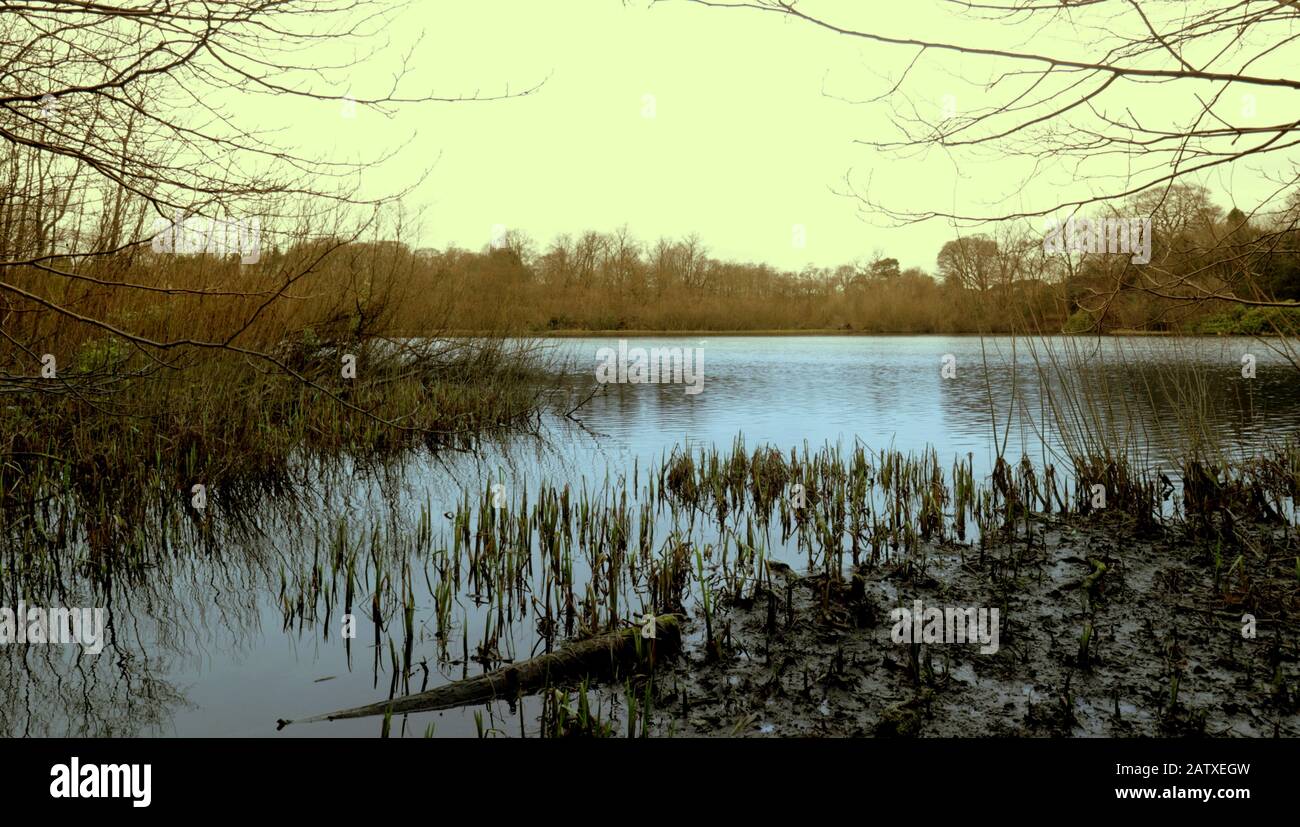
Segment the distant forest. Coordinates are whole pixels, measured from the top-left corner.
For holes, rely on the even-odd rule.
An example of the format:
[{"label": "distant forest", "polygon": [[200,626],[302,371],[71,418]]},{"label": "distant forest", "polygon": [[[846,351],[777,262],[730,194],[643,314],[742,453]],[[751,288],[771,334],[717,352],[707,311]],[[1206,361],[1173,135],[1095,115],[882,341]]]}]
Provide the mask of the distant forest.
[{"label": "distant forest", "polygon": [[1300,300],[1300,271],[1294,213],[1255,216],[1214,206],[1205,188],[1181,185],[1140,195],[1107,215],[1150,218],[1153,238],[1150,263],[1134,265],[1130,256],[1108,252],[1045,252],[1044,231],[1024,222],[955,238],[938,249],[932,270],[903,268],[883,251],[837,266],[782,270],[765,264],[716,259],[699,237],[642,241],[626,226],[612,232],[564,233],[544,245],[514,229],[477,252],[458,248],[412,250],[396,241],[349,246],[389,272],[406,271],[411,289],[434,288],[450,301],[450,328],[531,332],[586,330],[837,330],[870,333],[1114,332],[1264,333],[1295,320],[1297,311],[1274,307],[1250,307],[1250,301]]}]

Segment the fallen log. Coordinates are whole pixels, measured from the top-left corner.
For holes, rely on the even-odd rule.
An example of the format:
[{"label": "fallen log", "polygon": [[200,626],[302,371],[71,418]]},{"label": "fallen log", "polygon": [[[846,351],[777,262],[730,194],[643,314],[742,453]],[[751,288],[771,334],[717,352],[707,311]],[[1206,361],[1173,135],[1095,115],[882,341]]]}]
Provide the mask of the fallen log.
[{"label": "fallen log", "polygon": [[655,617],[655,638],[643,638],[641,626],[602,634],[565,645],[558,650],[475,677],[451,683],[422,692],[297,720],[280,719],[277,723],[277,730],[293,723],[306,723],[390,714],[400,714],[447,709],[500,699],[513,700],[525,694],[531,694],[559,681],[580,679],[589,676],[607,678],[639,663],[655,664],[656,660],[675,655],[681,648],[680,616],[665,614]]}]

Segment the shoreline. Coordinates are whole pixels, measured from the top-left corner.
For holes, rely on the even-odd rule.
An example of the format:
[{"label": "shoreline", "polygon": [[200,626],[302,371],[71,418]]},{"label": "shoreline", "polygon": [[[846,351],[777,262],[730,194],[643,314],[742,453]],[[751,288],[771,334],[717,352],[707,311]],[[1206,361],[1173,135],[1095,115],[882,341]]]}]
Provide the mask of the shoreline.
[{"label": "shoreline", "polygon": [[[929,547],[924,567],[904,558],[858,566],[829,583],[824,572],[789,572],[758,588],[750,599],[718,606],[712,623],[724,630],[721,658],[706,650],[696,612],[682,655],[654,678],[662,694],[655,706],[655,729],[682,737],[1296,737],[1300,719],[1275,653],[1294,629],[1293,621],[1263,613],[1257,634],[1252,605],[1226,600],[1196,545],[1175,525],[1145,535],[1123,520],[1058,518],[1038,515],[1030,519],[1032,542],[1021,536],[980,546],[945,543]],[[981,650],[979,643],[899,643],[891,640],[891,608],[915,603],[1001,608],[1000,645],[995,631],[993,651]],[[1004,566],[1017,572],[1008,582],[1000,572]],[[1272,534],[1252,526],[1256,540]]]}]

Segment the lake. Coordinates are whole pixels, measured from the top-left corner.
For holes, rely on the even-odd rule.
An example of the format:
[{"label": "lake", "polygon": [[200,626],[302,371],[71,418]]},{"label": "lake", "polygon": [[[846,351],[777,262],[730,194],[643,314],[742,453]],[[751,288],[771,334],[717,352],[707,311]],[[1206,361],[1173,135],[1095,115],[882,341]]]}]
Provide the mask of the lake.
[{"label": "lake", "polygon": [[[336,604],[341,580],[321,565],[333,543],[357,549],[410,595],[415,636],[410,691],[483,671],[461,655],[492,618],[491,608],[467,593],[458,595],[451,617],[460,627],[449,657],[437,658],[433,638],[439,552],[447,547],[448,513],[494,484],[511,498],[547,483],[594,490],[646,472],[676,447],[728,449],[741,434],[749,451],[765,443],[782,449],[830,444],[916,452],[933,446],[942,465],[969,456],[978,476],[988,473],[1002,443],[1004,455],[1067,467],[1070,446],[1088,434],[1126,448],[1138,464],[1173,472],[1173,460],[1193,444],[1237,456],[1300,432],[1300,385],[1290,361],[1269,342],[1235,338],[1022,339],[937,336],[695,336],[629,337],[626,348],[700,348],[703,371],[695,394],[687,383],[597,383],[597,370],[620,345],[611,338],[555,339],[542,343],[565,367],[562,391],[577,409],[545,419],[542,433],[473,456],[419,457],[396,467],[318,480],[302,469],[310,505],[285,514],[273,507],[209,547],[171,547],[151,571],[116,582],[109,600],[111,643],[100,656],[79,658],[55,647],[6,647],[0,678],[0,731],[13,735],[134,736],[378,736],[382,723],[369,719],[276,728],[276,721],[382,700],[391,691],[391,653],[401,642],[401,612],[388,606],[380,635],[365,610],[376,578],[374,564],[358,574],[355,639],[344,645],[338,607],[327,617],[294,605],[311,578],[333,582]],[[477,723],[472,709],[415,715],[393,723],[393,735],[473,735],[481,725],[517,735],[521,721],[502,702]],[[513,615],[503,636],[511,657],[526,658],[538,641],[534,617]],[[1051,402],[1072,397],[1098,416],[1077,418]],[[423,523],[428,526],[427,552],[401,552]],[[74,605],[82,585],[72,578],[66,605]],[[537,713],[525,704],[525,729]]]}]

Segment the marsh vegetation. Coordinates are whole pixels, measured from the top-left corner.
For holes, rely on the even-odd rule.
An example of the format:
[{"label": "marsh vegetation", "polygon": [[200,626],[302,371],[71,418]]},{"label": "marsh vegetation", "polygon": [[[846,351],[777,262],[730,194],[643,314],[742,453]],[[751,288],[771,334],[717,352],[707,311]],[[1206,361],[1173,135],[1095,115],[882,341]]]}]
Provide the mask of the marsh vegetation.
[{"label": "marsh vegetation", "polygon": [[[681,656],[556,675],[539,687],[457,709],[408,708],[394,715],[294,725],[285,734],[491,735],[844,734],[1289,734],[1296,726],[1296,548],[1297,424],[1272,414],[1290,405],[1285,359],[1261,355],[1261,376],[1243,380],[1234,355],[1248,343],[1150,341],[1100,349],[1069,340],[912,340],[777,339],[709,342],[710,391],[696,403],[673,386],[610,386],[588,399],[597,341],[566,340],[537,354],[543,364],[570,368],[516,383],[550,405],[520,433],[458,452],[412,442],[375,455],[365,440],[292,456],[282,485],[225,496],[219,483],[202,513],[180,492],[99,507],[58,486],[58,460],[46,457],[40,490],[8,484],[6,599],[109,606],[112,662],[98,659],[88,674],[75,658],[9,661],[7,697],[52,699],[4,721],[13,733],[274,732],[275,722],[385,702],[492,673],[609,633],[638,627],[647,613],[682,619]],[[992,657],[962,646],[899,646],[890,639],[890,610],[918,599],[1000,608],[1002,648]],[[880,443],[843,436],[834,418],[815,426],[779,403],[793,372],[828,394],[819,404],[882,434]],[[889,386],[913,358],[944,403],[908,428],[895,421],[912,403]],[[213,699],[240,684],[249,662],[285,688],[232,708]],[[737,393],[776,416],[750,416],[749,434],[717,437],[733,427]],[[956,346],[960,378],[944,383],[933,354]],[[861,375],[844,371],[865,349],[880,355]],[[1212,708],[1227,691],[1242,695],[1236,713]],[[58,698],[89,692],[96,702],[60,707]],[[769,373],[755,373],[749,359],[766,350]],[[104,708],[136,710],[123,720],[104,720]],[[773,444],[790,432],[811,434],[808,442]],[[955,713],[982,709],[987,728]],[[1241,637],[1246,614],[1255,617],[1255,639]],[[801,365],[801,352],[821,363],[822,374]]]},{"label": "marsh vegetation", "polygon": [[[326,110],[332,139],[343,120],[534,96],[544,79],[473,94],[436,93],[414,64],[402,4],[183,0],[122,10],[94,4],[17,4],[0,26],[0,605],[104,607],[104,651],[90,658],[70,646],[0,647],[0,733],[13,735],[264,734],[304,735],[655,736],[681,734],[970,735],[1299,735],[1297,490],[1300,486],[1300,393],[1296,392],[1300,219],[1294,176],[1249,199],[1227,175],[1211,188],[1194,172],[1291,148],[1295,122],[1276,98],[1300,87],[1271,31],[1297,22],[1293,4],[1274,4],[1236,25],[1236,11],[1191,15],[1178,3],[1105,33],[1111,49],[1095,64],[936,40],[897,66],[900,85],[876,98],[899,135],[863,143],[879,154],[995,148],[1001,166],[974,188],[984,199],[1022,163],[1028,177],[1004,199],[1041,204],[995,213],[910,204],[934,182],[903,181],[883,204],[847,175],[839,197],[898,226],[941,218],[952,230],[914,267],[894,248],[853,249],[844,264],[767,265],[710,253],[701,234],[624,226],[539,241],[496,223],[481,247],[425,246],[416,195],[436,152],[398,163],[400,136],[366,126],[363,158],[312,147],[308,112]],[[593,377],[604,341],[559,335],[635,330],[698,354],[690,389]],[[999,611],[1002,644],[989,653],[890,636],[890,613],[920,600]],[[979,107],[905,105],[912,66],[938,54],[985,61],[1026,89],[994,84]],[[1050,249],[1040,219],[1088,212],[1106,228],[1145,226],[1142,247]],[[902,41],[820,20],[789,3],[727,4],[885,50]],[[962,5],[973,26],[992,17],[1041,20],[1085,43],[1065,7],[1013,2],[1011,10]],[[806,245],[801,223],[785,236],[786,194],[772,193],[782,255]],[[1188,115],[1112,97],[1118,90],[1196,104]],[[233,255],[228,234],[176,241],[188,223],[239,230]],[[698,179],[656,208],[669,216],[700,196]],[[732,158],[746,141],[729,134],[701,163]],[[579,227],[594,214],[582,193],[563,206]],[[478,180],[469,201],[514,207]],[[1251,116],[1215,107],[1249,88]],[[1079,200],[1059,193],[1050,165],[1065,167]],[[531,135],[529,128],[481,129],[470,138]],[[1169,94],[1209,82],[1232,95]],[[516,147],[462,167],[494,169]],[[288,135],[249,112],[293,122]],[[1181,58],[1208,44],[1202,70]],[[929,64],[922,77],[967,77]],[[1253,48],[1242,66],[1210,68]]]}]

